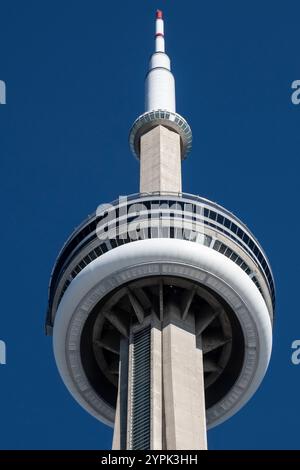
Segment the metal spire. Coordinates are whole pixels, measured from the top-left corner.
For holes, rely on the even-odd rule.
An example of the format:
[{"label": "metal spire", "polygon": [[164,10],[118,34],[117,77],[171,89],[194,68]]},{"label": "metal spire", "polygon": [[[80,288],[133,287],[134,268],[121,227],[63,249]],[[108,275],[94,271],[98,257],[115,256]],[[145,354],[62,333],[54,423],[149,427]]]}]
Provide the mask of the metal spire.
[{"label": "metal spire", "polygon": [[156,13],[155,43],[155,52],[165,52],[164,28],[163,12],[161,10],[157,10]]},{"label": "metal spire", "polygon": [[171,66],[169,57],[165,52],[164,25],[163,14],[161,10],[157,10],[156,14],[155,29],[155,51],[150,58],[149,71],[146,78],[145,89],[145,111],[157,110],[157,109],[170,111],[171,112],[176,112],[175,99],[175,83],[173,75],[171,72]]}]

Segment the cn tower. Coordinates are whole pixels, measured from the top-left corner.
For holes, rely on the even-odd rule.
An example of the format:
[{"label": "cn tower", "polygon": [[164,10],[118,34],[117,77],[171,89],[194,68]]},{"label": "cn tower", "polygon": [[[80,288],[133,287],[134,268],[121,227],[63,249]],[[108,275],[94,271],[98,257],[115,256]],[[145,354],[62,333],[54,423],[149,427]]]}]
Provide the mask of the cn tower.
[{"label": "cn tower", "polygon": [[145,82],[145,112],[136,119],[130,131],[129,141],[132,152],[140,164],[140,192],[102,205],[74,231],[61,250],[51,274],[46,330],[53,338],[54,355],[60,375],[70,393],[85,410],[102,422],[114,428],[113,449],[131,449],[207,449],[207,429],[220,424],[240,410],[257,390],[267,370],[272,348],[272,325],[275,302],[274,281],[269,262],[260,244],[244,223],[223,207],[204,198],[182,192],[181,161],[187,157],[192,145],[192,132],[188,123],[176,110],[175,83],[169,58],[165,51],[164,23],[162,11],[156,11],[155,45]]}]

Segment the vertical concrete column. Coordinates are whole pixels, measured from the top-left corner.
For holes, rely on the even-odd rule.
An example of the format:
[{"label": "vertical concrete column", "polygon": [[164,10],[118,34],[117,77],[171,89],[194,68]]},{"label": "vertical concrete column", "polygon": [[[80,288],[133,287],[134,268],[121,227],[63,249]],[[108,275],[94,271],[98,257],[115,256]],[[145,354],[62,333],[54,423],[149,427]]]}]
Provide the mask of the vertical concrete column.
[{"label": "vertical concrete column", "polygon": [[168,308],[167,316],[163,330],[163,387],[166,449],[182,450],[187,449],[207,449],[203,370],[203,365],[201,344],[196,344],[194,317],[187,318],[184,322],[180,320],[180,313],[177,306],[171,304]]},{"label": "vertical concrete column", "polygon": [[[113,450],[133,449],[132,435],[135,418],[133,419],[133,400],[142,395],[144,399],[146,416],[148,401],[150,412],[149,419],[145,418],[145,424],[149,429],[141,427],[141,434],[135,434],[141,436],[145,430],[149,437],[149,445],[151,450],[164,450],[207,449],[203,361],[201,337],[195,337],[195,322],[193,314],[189,314],[182,320],[180,306],[168,300],[164,313],[164,317],[161,322],[154,314],[146,319],[141,325],[136,325],[131,331],[129,341],[122,338],[120,346],[120,360],[119,383],[113,441]],[[134,367],[134,349],[133,334],[150,326],[150,355],[145,353],[150,366],[149,376],[145,378],[145,391],[141,388],[133,390]],[[147,390],[147,380],[150,380],[150,394]],[[140,403],[134,405],[143,413]],[[141,350],[139,356],[139,368],[141,365]],[[141,413],[137,423],[144,417]],[[143,379],[144,368],[140,370]]]},{"label": "vertical concrete column", "polygon": [[197,384],[196,385],[198,392],[198,406],[197,410],[198,416],[194,415],[193,426],[198,426],[199,431],[198,431],[200,439],[199,440],[199,445],[198,449],[207,450],[207,439],[206,416],[205,394],[204,379],[203,352],[202,345],[202,340],[201,335],[196,337],[195,363],[196,366],[195,370],[197,375],[196,380]]},{"label": "vertical concrete column", "polygon": [[162,335],[159,323],[154,320],[151,331],[151,394],[150,398],[151,404],[151,442],[151,450],[161,450],[163,445],[162,443],[163,435],[163,404],[162,381]]},{"label": "vertical concrete column", "polygon": [[113,438],[112,445],[112,450],[122,450],[121,444],[121,440],[120,419],[120,382],[119,380],[116,408],[114,426]]},{"label": "vertical concrete column", "polygon": [[128,392],[128,360],[129,348],[128,339],[122,338],[120,342],[120,349],[119,372],[118,392],[117,399],[115,419],[114,428],[112,448],[114,450],[125,450],[127,447],[127,414]]},{"label": "vertical concrete column", "polygon": [[140,144],[140,192],[182,192],[181,169],[181,159],[180,136],[175,132],[170,130],[163,126],[159,125],[149,131],[141,137]]}]

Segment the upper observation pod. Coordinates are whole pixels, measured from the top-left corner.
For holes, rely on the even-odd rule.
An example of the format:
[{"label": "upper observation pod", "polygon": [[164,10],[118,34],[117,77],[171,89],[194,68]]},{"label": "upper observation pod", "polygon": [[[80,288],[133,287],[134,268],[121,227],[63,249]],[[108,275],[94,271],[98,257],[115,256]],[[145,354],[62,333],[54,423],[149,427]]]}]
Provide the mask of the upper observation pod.
[{"label": "upper observation pod", "polygon": [[145,111],[134,123],[130,132],[130,146],[133,153],[137,158],[140,158],[140,142],[141,136],[157,126],[161,125],[172,131],[176,132],[180,137],[180,149],[181,159],[184,159],[191,148],[192,140],[192,135],[191,128],[183,117],[176,113],[175,82],[174,77],[171,71],[171,64],[169,56],[165,53],[165,45],[164,22],[162,10],[157,10],[155,22],[155,48],[154,53],[150,56],[149,69],[145,81]]}]

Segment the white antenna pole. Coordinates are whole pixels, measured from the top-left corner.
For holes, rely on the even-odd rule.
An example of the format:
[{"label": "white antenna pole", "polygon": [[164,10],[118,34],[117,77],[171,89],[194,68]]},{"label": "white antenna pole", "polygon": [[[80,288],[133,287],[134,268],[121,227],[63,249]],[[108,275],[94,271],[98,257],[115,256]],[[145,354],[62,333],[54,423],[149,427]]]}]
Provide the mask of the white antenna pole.
[{"label": "white antenna pole", "polygon": [[164,25],[163,14],[161,10],[157,10],[156,15],[156,21],[155,42],[155,51],[158,52],[165,52],[164,28]]},{"label": "white antenna pole", "polygon": [[155,37],[155,51],[150,58],[149,71],[146,78],[145,87],[145,111],[160,110],[165,110],[176,113],[175,94],[175,83],[173,75],[171,72],[170,60],[168,56],[165,52],[164,25],[163,15],[162,11],[157,10],[156,14]]}]

